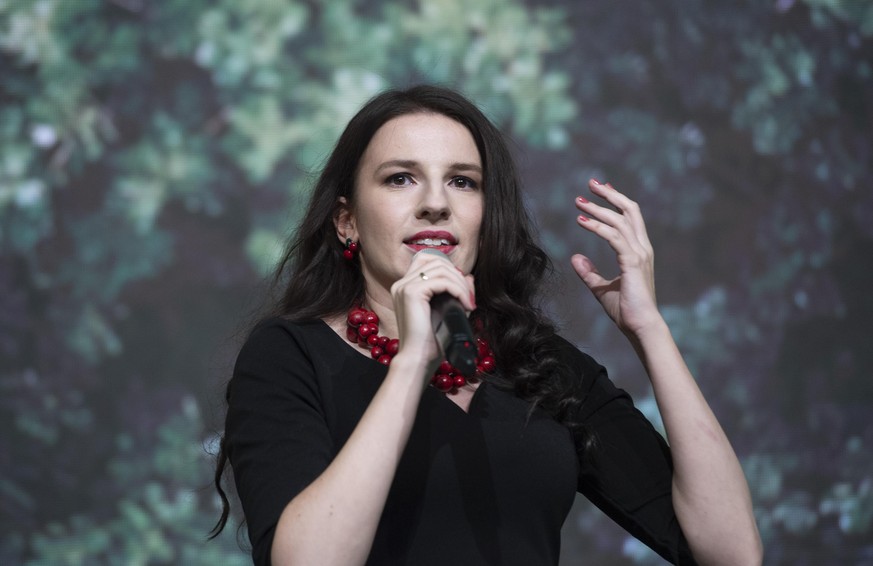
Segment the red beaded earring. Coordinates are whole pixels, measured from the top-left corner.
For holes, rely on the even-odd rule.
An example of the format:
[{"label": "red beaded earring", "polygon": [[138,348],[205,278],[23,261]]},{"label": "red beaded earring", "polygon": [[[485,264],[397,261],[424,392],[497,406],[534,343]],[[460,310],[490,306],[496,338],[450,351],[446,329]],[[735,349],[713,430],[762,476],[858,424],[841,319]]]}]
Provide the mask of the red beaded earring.
[{"label": "red beaded earring", "polygon": [[359,242],[354,241],[350,238],[346,238],[346,246],[343,252],[343,256],[345,259],[350,261],[354,259],[355,256],[359,249]]}]

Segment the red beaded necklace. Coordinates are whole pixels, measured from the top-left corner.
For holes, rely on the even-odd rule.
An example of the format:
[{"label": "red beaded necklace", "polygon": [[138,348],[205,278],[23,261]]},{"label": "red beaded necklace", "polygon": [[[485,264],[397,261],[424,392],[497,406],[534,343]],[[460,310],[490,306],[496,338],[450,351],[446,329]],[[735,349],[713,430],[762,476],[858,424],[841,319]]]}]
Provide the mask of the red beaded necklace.
[{"label": "red beaded necklace", "polygon": [[[349,341],[370,349],[371,356],[379,362],[387,366],[398,352],[400,340],[378,335],[379,329],[379,320],[375,312],[367,310],[360,306],[354,306],[349,312],[347,318],[347,331],[346,335]],[[468,379],[461,375],[448,361],[444,360],[432,376],[430,384],[442,392],[455,393],[458,389],[468,383]],[[469,383],[476,383],[484,374],[492,372],[495,366],[495,358],[487,342],[481,338],[477,338],[478,353],[476,359],[477,370],[475,376],[469,379]]]}]

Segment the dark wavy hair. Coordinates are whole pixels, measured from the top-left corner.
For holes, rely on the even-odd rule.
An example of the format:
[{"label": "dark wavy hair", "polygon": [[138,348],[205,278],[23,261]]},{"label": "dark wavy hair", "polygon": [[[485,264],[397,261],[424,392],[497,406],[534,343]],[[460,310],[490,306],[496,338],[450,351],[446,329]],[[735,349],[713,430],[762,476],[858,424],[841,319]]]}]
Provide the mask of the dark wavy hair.
[{"label": "dark wavy hair", "polygon": [[[534,240],[513,158],[501,133],[472,102],[451,89],[423,84],[404,90],[389,90],[370,100],[350,121],[331,154],[315,186],[305,216],[290,241],[274,275],[274,285],[285,288],[273,307],[273,315],[298,320],[329,318],[346,312],[363,297],[365,283],[358,263],[345,260],[333,220],[341,196],[354,208],[355,179],[360,159],[378,129],[393,118],[416,113],[436,113],[452,119],[466,127],[476,143],[483,166],[484,209],[477,260],[472,272],[475,277],[477,310],[471,315],[496,354],[497,370],[489,379],[531,403],[531,413],[537,406],[571,427],[570,417],[581,402],[567,387],[567,368],[561,367],[556,350],[555,329],[536,304],[544,278],[552,269],[550,259]],[[229,503],[220,483],[228,460],[223,438],[214,480],[223,505],[222,514],[212,533],[213,538],[223,529],[228,519]]]}]

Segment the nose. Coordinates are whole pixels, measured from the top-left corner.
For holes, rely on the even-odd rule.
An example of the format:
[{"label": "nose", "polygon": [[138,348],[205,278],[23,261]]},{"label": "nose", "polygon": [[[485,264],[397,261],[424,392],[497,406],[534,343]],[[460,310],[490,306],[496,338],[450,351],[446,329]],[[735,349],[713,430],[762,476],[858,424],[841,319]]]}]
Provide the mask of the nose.
[{"label": "nose", "polygon": [[416,218],[429,220],[433,222],[446,219],[451,215],[451,211],[446,188],[439,182],[428,182],[421,194],[416,213]]}]

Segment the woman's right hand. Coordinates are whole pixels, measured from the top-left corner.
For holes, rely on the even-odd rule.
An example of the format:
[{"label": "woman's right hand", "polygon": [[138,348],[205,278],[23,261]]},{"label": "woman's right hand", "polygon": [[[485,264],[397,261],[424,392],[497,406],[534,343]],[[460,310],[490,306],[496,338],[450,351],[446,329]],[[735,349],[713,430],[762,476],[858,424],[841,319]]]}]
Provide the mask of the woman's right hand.
[{"label": "woman's right hand", "polygon": [[429,375],[443,359],[434,336],[432,327],[430,302],[433,297],[442,293],[447,293],[455,297],[468,312],[475,310],[475,289],[473,275],[465,275],[443,254],[425,253],[419,252],[414,255],[406,274],[392,285],[391,291],[398,328],[400,347],[397,355],[412,356],[429,361],[424,375]]}]

